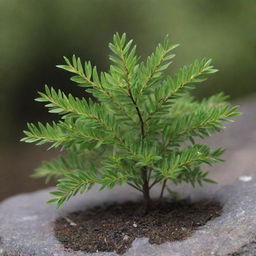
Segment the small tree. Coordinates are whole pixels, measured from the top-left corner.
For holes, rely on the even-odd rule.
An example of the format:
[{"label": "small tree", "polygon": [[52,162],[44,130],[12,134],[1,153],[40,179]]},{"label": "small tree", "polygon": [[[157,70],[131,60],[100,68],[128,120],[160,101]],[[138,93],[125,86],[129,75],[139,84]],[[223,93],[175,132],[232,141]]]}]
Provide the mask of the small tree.
[{"label": "small tree", "polygon": [[145,62],[140,62],[140,58],[136,54],[136,48],[131,41],[126,42],[126,34],[120,36],[117,32],[109,46],[112,52],[110,56],[111,65],[108,72],[98,73],[97,69],[89,61],[84,63],[74,55],[71,60],[64,57],[66,64],[56,66],[74,74],[70,79],[91,93],[93,99],[78,98],[46,86],[44,93],[39,92],[40,96],[36,101],[45,102],[51,113],[58,113],[62,117],[58,122],[48,123],[28,124],[28,131],[23,132],[27,136],[21,140],[29,143],[34,142],[38,145],[50,143],[50,148],[59,147],[68,153],[55,160],[45,163],[35,171],[34,177],[46,177],[47,181],[53,177],[58,178],[57,191],[51,193],[56,197],[48,202],[56,202],[58,207],[73,196],[87,191],[95,184],[99,184],[101,189],[109,188],[126,183],[143,194],[146,210],[151,206],[150,189],[158,183],[162,184],[160,198],[161,200],[167,182],[172,181],[175,185],[184,182],[202,185],[202,182],[214,183],[212,179],[207,178],[208,172],[200,169],[203,163],[210,165],[216,162],[223,161],[219,158],[224,150],[220,148],[212,150],[206,145],[195,143],[195,137],[204,138],[224,128],[222,121],[231,121],[229,117],[238,116],[237,107],[233,107],[224,102],[227,98],[222,94],[218,94],[197,102],[189,93],[196,83],[206,80],[205,76],[216,72],[209,59],[196,60],[188,66],[184,66],[173,76],[164,74],[175,55],[171,52],[179,45],[171,45],[167,36],[162,44],[158,44],[154,52],[149,56]]}]

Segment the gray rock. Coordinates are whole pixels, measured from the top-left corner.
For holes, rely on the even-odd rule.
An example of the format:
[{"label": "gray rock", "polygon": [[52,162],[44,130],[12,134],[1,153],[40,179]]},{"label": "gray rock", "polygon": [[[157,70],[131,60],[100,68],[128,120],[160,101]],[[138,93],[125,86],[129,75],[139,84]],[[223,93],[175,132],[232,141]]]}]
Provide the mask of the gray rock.
[{"label": "gray rock", "polygon": [[250,243],[245,245],[238,250],[237,252],[230,254],[228,255],[231,256],[249,256],[253,255],[255,256],[256,248],[256,236]]},{"label": "gray rock", "polygon": [[235,118],[235,123],[229,123],[226,125],[227,127],[223,132],[216,134],[207,139],[207,143],[214,147],[223,147],[227,149],[223,156],[225,162],[220,164],[214,165],[210,173],[211,177],[217,180],[219,184],[223,185],[226,184],[232,184],[239,176],[244,175],[256,174],[256,162],[255,158],[256,154],[256,115],[255,111],[256,107],[256,96],[248,98],[238,103],[240,106],[239,111],[242,112],[242,115]]},{"label": "gray rock", "polygon": [[[131,190],[127,187],[120,187],[112,191],[98,192],[96,187],[85,195],[74,197],[61,210],[56,210],[53,205],[46,205],[43,203],[50,198],[49,194],[49,189],[27,194],[19,195],[6,200],[0,205],[0,255],[17,256],[31,256],[29,255],[50,256],[90,255],[99,256],[104,255],[109,256],[113,256],[117,253],[103,253],[87,254],[83,252],[76,252],[64,249],[61,243],[54,238],[53,227],[53,222],[58,216],[63,216],[69,212],[84,209],[108,201],[116,201],[120,202],[124,200],[131,199],[137,200],[139,196],[135,191]],[[227,255],[256,255],[256,207],[255,203],[256,187],[256,178],[254,177],[250,182],[237,181],[231,185],[227,185],[220,189],[216,194],[212,195],[224,205],[223,214],[219,217],[210,221],[204,226],[199,229],[187,240],[175,242],[168,242],[158,246],[149,244],[147,238],[137,239],[133,242],[132,247],[123,255],[128,256],[138,256],[142,255],[155,256],[205,256],[216,255],[220,256]]]}]

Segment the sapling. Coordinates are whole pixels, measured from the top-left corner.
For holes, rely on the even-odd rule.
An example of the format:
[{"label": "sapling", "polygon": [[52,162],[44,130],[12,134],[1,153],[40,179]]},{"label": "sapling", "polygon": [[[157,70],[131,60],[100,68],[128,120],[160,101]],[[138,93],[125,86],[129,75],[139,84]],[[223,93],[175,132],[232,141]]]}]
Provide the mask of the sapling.
[{"label": "sapling", "polygon": [[78,193],[82,193],[91,189],[93,185],[98,184],[101,190],[114,187],[118,185],[127,184],[142,193],[146,211],[152,206],[150,191],[157,184],[161,186],[159,200],[162,199],[167,182],[172,181],[175,185],[184,182],[202,186],[203,182],[216,183],[207,177],[209,172],[201,169],[203,163],[210,165],[223,160],[220,157],[223,152],[222,147],[212,150],[209,146],[196,142],[197,138],[204,138],[224,128],[223,122],[231,121],[231,117],[238,115],[237,106],[231,106],[224,101],[228,98],[221,93],[199,101],[191,96],[190,91],[195,88],[195,84],[206,80],[206,76],[217,71],[211,64],[211,59],[196,60],[190,65],[180,68],[175,75],[165,75],[166,71],[174,57],[173,51],[178,45],[171,44],[167,35],[162,44],[158,44],[154,52],[143,62],[136,54],[136,47],[131,40],[127,42],[125,33],[120,36],[117,32],[109,46],[112,53],[109,58],[112,63],[107,72],[99,72],[89,61],[83,62],[74,55],[71,59],[64,57],[65,65],[56,66],[72,73],[71,80],[91,94],[89,99],[75,97],[45,85],[45,92],[39,92],[40,97],[35,100],[45,103],[50,113],[56,113],[61,117],[58,121],[44,124],[28,124],[28,130],[24,132],[26,136],[22,141],[39,145],[50,143],[50,148],[59,148],[67,153],[52,161],[44,162],[42,166],[35,170],[34,177],[45,177],[47,182],[52,178],[57,178],[57,190],[51,193],[54,197],[49,203],[56,202],[58,207]]}]

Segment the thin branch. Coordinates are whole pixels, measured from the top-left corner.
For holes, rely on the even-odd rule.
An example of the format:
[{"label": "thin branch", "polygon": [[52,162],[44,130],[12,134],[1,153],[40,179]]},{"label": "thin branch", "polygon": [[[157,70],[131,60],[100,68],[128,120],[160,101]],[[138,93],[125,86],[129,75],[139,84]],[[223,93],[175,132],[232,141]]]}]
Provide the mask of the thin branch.
[{"label": "thin branch", "polygon": [[160,66],[168,52],[169,51],[164,51],[164,53],[161,57],[159,61],[155,66],[154,68],[150,73],[150,75],[147,79],[145,83],[140,90],[141,93],[147,86],[148,84],[148,82],[150,82],[153,77],[154,76],[156,72],[158,67]]},{"label": "thin branch", "polygon": [[145,134],[144,123],[142,116],[142,115],[135,99],[134,98],[130,89],[129,90],[128,88],[129,96],[131,99],[134,105],[140,121],[141,132],[142,138],[143,139],[145,138]]},{"label": "thin branch", "polygon": [[163,105],[164,104],[180,89],[186,85],[193,81],[193,79],[203,74],[203,70],[193,75],[187,80],[178,85],[177,88],[168,95],[163,98],[160,99],[159,102],[160,103],[154,111],[149,113],[148,117],[146,118],[145,123],[152,119],[152,116],[160,110]]},{"label": "thin branch", "polygon": [[129,77],[130,73],[129,68],[128,70],[127,66],[122,50],[121,51],[122,55],[121,56],[122,61],[125,69],[126,77],[125,79],[128,86],[128,95],[131,99],[131,100],[135,107],[140,121],[141,131],[142,139],[146,138],[145,137],[144,123],[141,112],[134,97],[133,96],[131,89],[131,85]]},{"label": "thin branch", "polygon": [[159,201],[162,201],[164,192],[164,190],[166,186],[167,179],[165,180],[164,180],[161,191],[159,199]]},{"label": "thin branch", "polygon": [[147,176],[148,183],[150,181],[152,172],[152,169],[150,169],[148,173],[148,178]]},{"label": "thin branch", "polygon": [[126,183],[135,189],[141,192],[143,192],[143,190],[133,184],[129,182]]},{"label": "thin branch", "polygon": [[155,185],[160,182],[156,180],[149,186],[149,190],[150,189]]}]

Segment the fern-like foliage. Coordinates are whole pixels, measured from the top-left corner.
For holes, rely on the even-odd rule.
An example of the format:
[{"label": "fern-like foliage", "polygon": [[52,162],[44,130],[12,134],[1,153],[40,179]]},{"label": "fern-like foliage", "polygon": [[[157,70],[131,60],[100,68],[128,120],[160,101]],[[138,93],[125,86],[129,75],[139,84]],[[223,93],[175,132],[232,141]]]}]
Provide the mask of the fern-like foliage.
[{"label": "fern-like foliage", "polygon": [[52,178],[57,178],[58,182],[56,191],[52,193],[55,197],[49,202],[56,202],[59,207],[74,195],[88,191],[94,184],[99,184],[101,189],[112,188],[117,185],[128,184],[143,193],[147,208],[150,204],[150,190],[155,184],[162,183],[162,193],[167,182],[171,181],[176,184],[184,182],[201,185],[205,182],[215,183],[207,177],[208,172],[201,170],[202,163],[211,165],[221,160],[222,149],[212,150],[206,145],[196,143],[197,138],[204,138],[225,128],[223,122],[229,122],[233,116],[238,115],[237,108],[226,103],[226,97],[222,94],[218,94],[198,102],[190,95],[190,91],[200,82],[204,81],[208,75],[218,71],[211,65],[211,59],[196,60],[191,64],[180,68],[175,75],[166,75],[167,68],[171,65],[174,57],[173,51],[178,45],[171,44],[167,35],[162,44],[158,44],[154,52],[143,63],[136,53],[136,48],[132,40],[126,41],[126,34],[120,35],[116,33],[113,40],[109,45],[111,52],[110,58],[111,64],[108,72],[100,72],[89,62],[83,62],[74,55],[71,59],[64,57],[65,64],[58,67],[72,73],[71,80],[92,94],[93,99],[78,98],[45,85],[45,92],[40,92],[36,101],[43,102],[50,112],[60,116],[59,120],[50,124],[28,124],[28,128],[22,141],[39,145],[47,143],[51,147],[58,147],[67,153],[49,162],[44,162],[42,166],[35,171],[34,177],[44,177],[47,181]]}]

